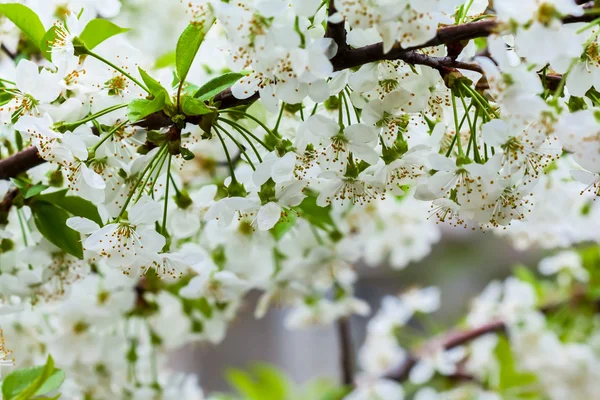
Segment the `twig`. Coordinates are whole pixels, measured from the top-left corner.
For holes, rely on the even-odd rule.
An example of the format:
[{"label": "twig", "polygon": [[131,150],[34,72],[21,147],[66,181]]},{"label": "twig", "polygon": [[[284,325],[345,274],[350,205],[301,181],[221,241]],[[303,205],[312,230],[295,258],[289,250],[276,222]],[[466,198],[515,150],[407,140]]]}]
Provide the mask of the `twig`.
[{"label": "twig", "polygon": [[351,332],[350,322],[348,318],[342,318],[336,321],[338,334],[338,338],[340,362],[341,378],[343,385],[353,385],[354,381],[354,355]]},{"label": "twig", "polygon": [[16,54],[12,53],[5,45],[3,42],[0,46],[1,50],[10,58],[14,61],[15,59],[16,61]]},{"label": "twig", "polygon": [[[438,348],[447,350],[469,343],[478,338],[491,333],[507,333],[507,327],[504,321],[500,320],[495,320],[470,330],[452,332],[441,337],[435,338],[425,343],[421,349],[433,349]],[[412,369],[419,360],[419,352],[409,354],[402,364],[390,370],[385,378],[402,382],[407,380]],[[565,302],[561,302],[547,305],[539,308],[539,311],[544,314],[554,312],[562,307],[571,305],[576,305],[586,300],[584,288],[577,288],[569,299]],[[591,301],[597,306],[600,306],[600,299]]]}]

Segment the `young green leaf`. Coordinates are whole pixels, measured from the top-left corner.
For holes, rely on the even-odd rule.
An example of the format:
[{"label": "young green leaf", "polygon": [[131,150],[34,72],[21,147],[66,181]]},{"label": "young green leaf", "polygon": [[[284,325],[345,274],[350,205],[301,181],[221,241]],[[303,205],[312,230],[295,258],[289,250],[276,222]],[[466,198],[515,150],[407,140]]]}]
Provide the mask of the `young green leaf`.
[{"label": "young green leaf", "polygon": [[49,355],[45,365],[36,367],[19,369],[11,373],[5,377],[2,383],[2,394],[4,400],[28,400],[36,396],[42,396],[58,389],[64,380],[64,372],[55,368],[53,358]]},{"label": "young green leaf", "polygon": [[27,199],[37,195],[49,187],[49,186],[42,184],[38,184],[28,188],[24,196],[25,199]]},{"label": "young green leaf", "polygon": [[306,219],[314,225],[325,230],[334,226],[334,222],[331,216],[331,206],[321,207],[316,204],[316,195],[311,192],[307,192],[307,196],[300,205],[294,208],[299,212],[300,216]]},{"label": "young green leaf", "polygon": [[152,95],[156,97],[161,93],[165,94],[166,103],[170,103],[171,101],[169,93],[166,88],[165,88],[155,79],[149,75],[146,71],[139,67],[138,66],[138,70],[142,79]]},{"label": "young green leaf", "polygon": [[36,13],[29,8],[21,4],[13,3],[7,3],[5,4],[0,4],[0,13],[12,22],[29,37],[35,46],[39,48],[46,31],[40,19]]},{"label": "young green leaf", "polygon": [[77,196],[66,196],[68,189],[58,191],[41,195],[36,198],[36,202],[43,202],[58,206],[73,215],[89,219],[97,223],[101,226],[103,223],[97,208],[94,204],[87,200]]},{"label": "young green leaf", "polygon": [[511,348],[510,344],[506,338],[500,336],[496,348],[494,352],[498,361],[499,369],[497,379],[497,389],[502,392],[517,388],[523,389],[522,394],[527,393],[527,388],[531,388],[531,385],[535,383],[537,378],[534,374],[519,370]]},{"label": "young green leaf", "polygon": [[56,26],[52,26],[49,30],[45,32],[39,43],[39,45],[42,55],[49,61],[51,61],[51,44],[58,38],[57,30]]},{"label": "young green leaf", "polygon": [[126,28],[122,28],[107,20],[103,19],[92,19],[85,27],[79,37],[84,43],[86,47],[90,50],[109,38],[118,34],[126,32],[130,29]]},{"label": "young green leaf", "polygon": [[193,152],[186,148],[182,146],[180,146],[180,153],[184,159],[184,160],[188,161],[194,158],[195,158],[195,156]]},{"label": "young green leaf", "polygon": [[186,95],[181,98],[181,105],[183,113],[187,115],[200,115],[209,114],[215,111],[208,107],[202,100]]},{"label": "young green leaf", "polygon": [[155,98],[151,100],[145,99],[138,99],[134,100],[129,104],[128,109],[128,117],[131,122],[135,122],[140,120],[153,113],[161,110],[164,108],[166,100],[165,93],[161,91]]},{"label": "young green leaf", "polygon": [[70,215],[64,209],[52,204],[44,202],[36,202],[31,205],[31,208],[36,226],[42,235],[49,241],[66,252],[80,259],[83,259],[83,250],[81,242],[80,234],[67,226],[66,222]]},{"label": "young green leaf", "polygon": [[209,100],[222,91],[229,88],[245,75],[241,73],[231,72],[214,78],[200,87],[193,96],[201,100]]},{"label": "young green leaf", "polygon": [[288,212],[286,216],[280,219],[271,230],[271,233],[278,242],[285,234],[291,230],[296,223],[297,218],[296,213],[292,211],[293,212]]},{"label": "young green leaf", "polygon": [[180,82],[184,82],[190,69],[196,55],[207,33],[212,26],[215,20],[215,17],[210,17],[208,20],[201,23],[192,23],[186,28],[179,38],[176,48],[176,69]]},{"label": "young green leaf", "polygon": [[170,51],[160,56],[156,61],[154,67],[155,69],[159,69],[168,67],[173,66],[175,65],[176,59],[175,51]]}]

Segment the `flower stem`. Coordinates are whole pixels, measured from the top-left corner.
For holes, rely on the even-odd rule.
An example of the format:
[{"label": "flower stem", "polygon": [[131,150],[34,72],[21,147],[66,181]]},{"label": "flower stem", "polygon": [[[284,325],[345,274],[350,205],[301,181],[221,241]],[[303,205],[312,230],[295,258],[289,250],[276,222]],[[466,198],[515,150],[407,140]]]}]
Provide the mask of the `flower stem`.
[{"label": "flower stem", "polygon": [[97,143],[91,148],[90,153],[95,153],[96,150],[109,138],[118,130],[128,123],[125,121],[119,124],[118,124],[112,129],[104,135],[102,137],[98,143]]},{"label": "flower stem", "polygon": [[221,131],[227,135],[236,145],[244,156],[246,160],[253,170],[257,170],[255,166],[250,159],[247,153],[246,154],[246,150],[231,134],[221,127],[220,126]]},{"label": "flower stem", "polygon": [[234,167],[228,150],[224,141],[222,137],[217,129],[215,129],[215,132],[220,140],[226,156],[228,163],[232,180],[232,183],[238,182],[235,176]]},{"label": "flower stem", "polygon": [[165,190],[164,203],[163,217],[162,226],[162,231],[163,236],[166,236],[166,226],[168,207],[169,191],[170,183],[170,179],[169,181],[171,163],[172,155],[170,154],[168,155],[167,170],[166,186]]},{"label": "flower stem", "polygon": [[262,127],[266,132],[279,139],[280,137],[277,133],[273,132],[263,123],[255,117],[247,113],[242,111],[236,110],[226,109],[228,110],[221,111],[227,113],[231,113],[243,116],[252,120]]},{"label": "flower stem", "polygon": [[110,61],[91,51],[88,51],[87,54],[91,56],[108,65],[128,78],[141,88],[148,93],[150,93],[149,89],[130,74]]},{"label": "flower stem", "polygon": [[143,178],[155,162],[159,156],[162,156],[163,149],[166,149],[166,142],[153,158],[144,169],[141,174],[131,191],[122,207],[120,212],[116,219],[119,220],[123,215],[127,207],[141,182]]},{"label": "flower stem", "polygon": [[121,104],[112,106],[100,111],[85,118],[81,120],[66,124],[61,126],[67,129],[67,130],[71,130],[76,128],[83,124],[93,120],[99,117],[110,113],[117,110],[124,108],[128,106],[128,104]]}]

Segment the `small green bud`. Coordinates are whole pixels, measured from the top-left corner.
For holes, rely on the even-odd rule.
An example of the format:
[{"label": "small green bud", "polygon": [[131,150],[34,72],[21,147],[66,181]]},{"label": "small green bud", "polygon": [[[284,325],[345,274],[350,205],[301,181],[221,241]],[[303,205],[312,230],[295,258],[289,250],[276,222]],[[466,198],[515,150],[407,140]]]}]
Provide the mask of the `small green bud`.
[{"label": "small green bud", "polygon": [[340,106],[338,97],[336,96],[330,96],[323,104],[325,108],[325,109],[330,111],[333,110],[337,110],[339,107]]},{"label": "small green bud", "polygon": [[190,197],[185,190],[182,190],[174,196],[174,198],[175,202],[180,209],[185,209],[192,205],[193,203],[192,199]]}]

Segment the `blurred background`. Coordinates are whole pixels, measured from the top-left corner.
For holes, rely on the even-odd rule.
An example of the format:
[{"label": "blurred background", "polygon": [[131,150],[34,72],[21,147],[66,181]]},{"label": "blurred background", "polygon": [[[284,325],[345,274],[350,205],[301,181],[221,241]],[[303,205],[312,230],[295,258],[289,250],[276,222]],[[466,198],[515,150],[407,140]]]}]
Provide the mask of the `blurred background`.
[{"label": "blurred background", "polygon": [[[473,232],[462,229],[445,228],[440,244],[433,247],[431,254],[420,262],[411,264],[399,271],[383,266],[374,269],[364,265],[356,266],[360,277],[356,287],[356,295],[370,304],[372,313],[376,312],[384,295],[397,294],[416,285],[423,287],[433,285],[441,289],[441,307],[432,317],[439,326],[424,328],[422,336],[426,337],[436,334],[436,327],[440,330],[454,326],[467,311],[471,300],[492,280],[501,279],[509,275],[512,267],[518,264],[535,267],[543,254],[538,251],[518,252],[506,240],[491,233]],[[283,322],[286,313],[286,309],[271,309],[263,320],[256,320],[253,315],[258,292],[248,296],[236,319],[229,328],[225,340],[218,345],[192,345],[179,350],[172,357],[174,368],[198,374],[202,386],[206,392],[230,390],[224,375],[230,367],[247,369],[254,361],[272,363],[286,373],[295,383],[302,383],[318,377],[326,377],[336,381],[340,378],[338,337],[335,325],[293,331],[286,329]],[[353,346],[356,353],[364,339],[368,318],[353,317],[350,322]]]}]

